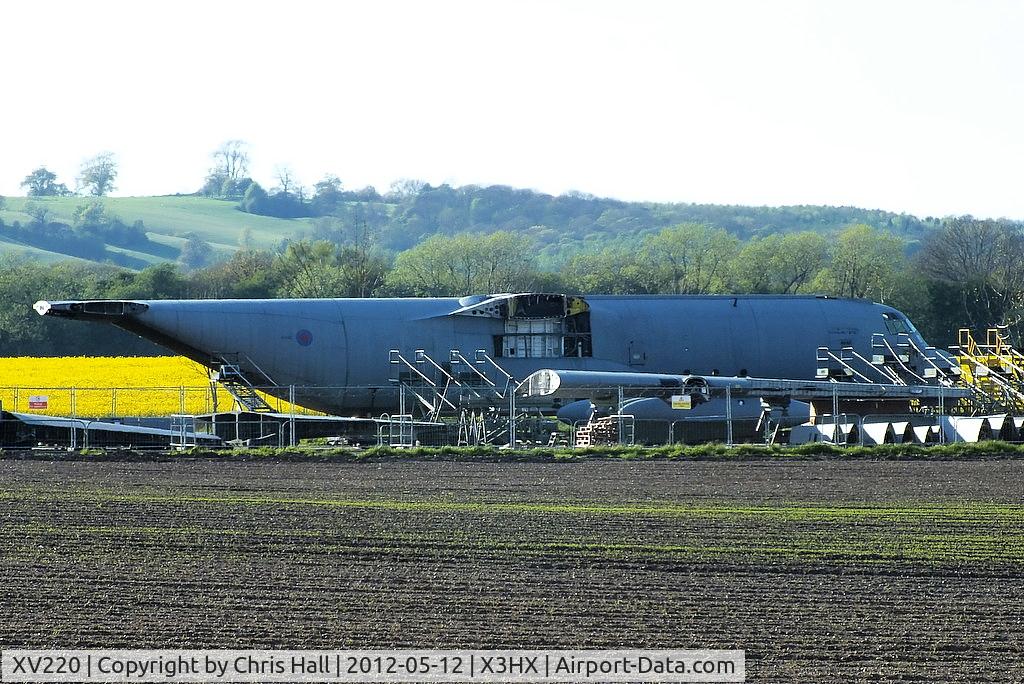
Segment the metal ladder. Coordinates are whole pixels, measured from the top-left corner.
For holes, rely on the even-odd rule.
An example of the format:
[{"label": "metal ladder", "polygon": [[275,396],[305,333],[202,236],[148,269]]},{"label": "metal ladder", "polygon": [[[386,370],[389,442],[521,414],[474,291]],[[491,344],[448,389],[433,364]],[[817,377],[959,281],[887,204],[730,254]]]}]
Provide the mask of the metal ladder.
[{"label": "metal ladder", "polygon": [[457,442],[458,446],[477,446],[486,441],[488,437],[483,412],[472,411],[468,413],[465,409],[460,413]]},{"label": "metal ladder", "polygon": [[968,329],[959,330],[957,346],[951,348],[961,366],[961,377],[965,383],[972,386],[987,402],[986,411],[1001,410],[1018,413],[1024,410],[1024,355],[1012,347],[998,328],[988,329],[987,344],[982,345],[976,342]]},{"label": "metal ladder", "polygon": [[[216,356],[215,361],[218,368],[214,380],[220,383],[231,395],[238,406],[243,410],[255,412],[273,412],[274,408],[259,394],[248,377],[241,369],[241,364],[238,359],[239,354],[225,355]],[[245,356],[245,361],[267,380],[270,387],[276,384],[253,362]],[[230,360],[227,356],[235,356],[235,360]]]},{"label": "metal ladder", "polygon": [[[409,392],[417,401],[429,420],[437,420],[447,405],[452,411],[458,411],[458,407],[447,397],[453,386],[462,387],[460,383],[446,370],[421,349],[415,350],[413,362],[401,354],[400,350],[393,349],[388,352],[390,364],[398,368],[397,378],[391,379],[399,384],[402,392]],[[425,368],[427,373],[420,369]]]},{"label": "metal ladder", "polygon": [[[392,382],[398,383],[403,395],[407,391],[412,395],[428,420],[439,421],[443,415],[458,416],[467,406],[493,404],[488,398],[508,402],[509,419],[502,430],[508,435],[509,444],[516,444],[515,425],[517,415],[515,401],[516,380],[483,350],[475,350],[472,361],[458,349],[450,349],[447,364],[440,363],[431,357],[422,349],[415,349],[412,361],[395,348],[389,351],[389,362],[397,370],[396,377],[392,377]],[[478,439],[482,442],[491,442],[497,432],[486,433],[477,426]],[[478,366],[490,367],[497,382]],[[455,366],[466,371],[461,373],[455,371]],[[469,440],[468,425],[464,437]]]},{"label": "metal ladder", "polygon": [[170,447],[177,449],[182,449],[197,446],[195,416],[182,414],[173,414],[171,421],[171,434]]},{"label": "metal ladder", "polygon": [[[907,333],[899,333],[895,348],[882,333],[872,333],[872,353],[870,359],[862,355],[851,346],[844,346],[837,352],[823,346],[817,349],[817,367],[816,378],[820,380],[832,380],[903,385],[923,385],[935,383],[953,387],[954,381],[937,362],[937,353],[933,347],[921,349]],[[912,358],[924,362],[917,365],[920,373],[910,366]]]}]

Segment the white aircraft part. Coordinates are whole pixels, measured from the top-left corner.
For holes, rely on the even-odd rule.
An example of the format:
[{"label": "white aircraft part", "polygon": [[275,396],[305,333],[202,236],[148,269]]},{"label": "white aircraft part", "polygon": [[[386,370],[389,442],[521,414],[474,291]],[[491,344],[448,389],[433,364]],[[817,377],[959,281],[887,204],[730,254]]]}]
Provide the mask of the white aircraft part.
[{"label": "white aircraft part", "polygon": [[895,442],[896,443],[914,443],[914,434],[910,421],[895,421],[891,423]]},{"label": "white aircraft part", "polygon": [[983,431],[988,426],[988,418],[984,416],[977,417],[951,416],[942,416],[940,419],[944,435],[947,442],[959,441],[970,442],[978,442]]},{"label": "white aircraft part", "polygon": [[892,425],[889,421],[870,422],[866,420],[862,425],[862,432],[864,444],[869,445],[873,445],[891,443],[895,443],[895,438]]},{"label": "white aircraft part", "polygon": [[791,428],[789,444],[802,444],[822,441],[822,436],[816,425],[807,424],[803,424]]},{"label": "white aircraft part", "polygon": [[997,439],[1004,438],[1008,440],[1016,440],[1018,436],[1018,430],[1013,419],[1006,414],[999,414],[988,417],[988,423],[991,429],[991,434],[993,439]]},{"label": "white aircraft part", "polygon": [[[859,442],[857,426],[856,422],[840,422],[838,425],[841,435],[840,442],[853,443]],[[835,428],[835,423],[831,422],[822,422],[814,425],[819,435],[815,441],[826,442],[834,442]]]},{"label": "white aircraft part", "polygon": [[940,425],[920,425],[913,427],[914,438],[917,443],[926,444],[937,442],[941,429]]},{"label": "white aircraft part", "polygon": [[994,434],[1000,433],[1007,418],[1007,414],[1000,414],[986,417],[989,425]]}]

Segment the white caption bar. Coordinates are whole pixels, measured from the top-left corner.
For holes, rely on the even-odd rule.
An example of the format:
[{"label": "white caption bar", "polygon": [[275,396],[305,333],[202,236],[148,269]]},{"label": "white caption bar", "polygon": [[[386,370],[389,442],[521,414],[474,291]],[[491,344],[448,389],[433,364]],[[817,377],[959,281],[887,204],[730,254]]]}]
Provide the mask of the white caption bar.
[{"label": "white caption bar", "polygon": [[0,680],[7,682],[442,682],[745,682],[745,652],[741,650],[328,650],[11,650],[0,651]]}]

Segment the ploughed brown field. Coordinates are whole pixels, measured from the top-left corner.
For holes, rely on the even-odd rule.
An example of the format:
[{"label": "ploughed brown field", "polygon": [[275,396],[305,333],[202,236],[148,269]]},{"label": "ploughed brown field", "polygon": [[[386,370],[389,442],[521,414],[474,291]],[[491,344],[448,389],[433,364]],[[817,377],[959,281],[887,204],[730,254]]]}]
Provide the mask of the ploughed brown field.
[{"label": "ploughed brown field", "polygon": [[374,647],[650,647],[746,649],[748,681],[1024,681],[1024,461],[781,461],[512,463],[405,462],[334,464],[192,460],[152,463],[0,461],[0,646],[317,648]]}]

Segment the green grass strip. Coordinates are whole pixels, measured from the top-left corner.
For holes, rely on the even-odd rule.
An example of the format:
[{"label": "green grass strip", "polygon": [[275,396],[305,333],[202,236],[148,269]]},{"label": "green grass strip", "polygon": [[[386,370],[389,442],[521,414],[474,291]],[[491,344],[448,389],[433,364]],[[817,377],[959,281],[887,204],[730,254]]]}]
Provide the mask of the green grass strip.
[{"label": "green grass strip", "polygon": [[440,461],[498,462],[574,462],[601,459],[628,460],[854,460],[962,460],[1024,457],[1024,445],[996,441],[925,446],[916,444],[901,444],[844,447],[818,443],[793,446],[746,444],[727,446],[723,444],[649,446],[600,446],[574,449],[545,447],[510,449],[491,447],[417,447],[405,449],[384,446],[365,449],[306,446],[280,448],[262,447],[242,449],[216,449],[198,448],[170,451],[137,451],[97,448],[75,451],[52,451],[0,450],[0,458],[34,460],[79,460],[120,462],[177,460],[183,458],[250,461],[259,460],[280,460],[321,462]]},{"label": "green grass strip", "polygon": [[234,495],[175,495],[144,493],[125,494],[97,491],[62,492],[56,493],[28,489],[0,491],[0,500],[63,501],[128,504],[162,503],[167,504],[202,504],[220,506],[294,506],[432,513],[502,514],[517,513],[612,516],[767,518],[814,521],[868,519],[880,520],[917,518],[934,520],[995,521],[1024,521],[1024,504],[969,502],[880,505],[861,504],[849,505],[792,504],[741,506],[733,505],[636,504],[608,505],[589,503],[523,502],[519,503],[431,500],[359,499]]}]

